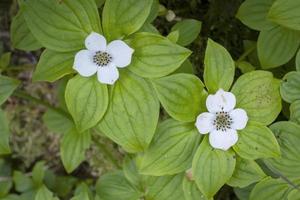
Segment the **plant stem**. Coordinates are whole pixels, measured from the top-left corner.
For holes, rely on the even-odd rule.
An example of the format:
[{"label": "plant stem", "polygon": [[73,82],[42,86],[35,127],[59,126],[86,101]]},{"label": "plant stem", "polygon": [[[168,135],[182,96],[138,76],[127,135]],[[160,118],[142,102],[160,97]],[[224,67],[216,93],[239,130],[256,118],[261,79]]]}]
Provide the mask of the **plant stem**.
[{"label": "plant stem", "polygon": [[236,62],[237,63],[242,61],[251,53],[256,49],[256,44],[253,44],[250,48],[245,51],[238,59]]}]

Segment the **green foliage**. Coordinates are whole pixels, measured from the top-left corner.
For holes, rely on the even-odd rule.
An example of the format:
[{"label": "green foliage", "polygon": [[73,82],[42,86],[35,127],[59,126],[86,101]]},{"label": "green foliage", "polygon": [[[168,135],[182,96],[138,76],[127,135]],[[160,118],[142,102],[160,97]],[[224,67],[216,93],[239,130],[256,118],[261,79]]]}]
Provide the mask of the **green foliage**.
[{"label": "green foliage", "polygon": [[290,106],[290,121],[292,121],[300,125],[300,100],[297,100],[293,102]]},{"label": "green foliage", "polygon": [[43,120],[45,124],[49,130],[59,134],[62,134],[69,131],[74,125],[72,121],[64,115],[63,114],[49,108],[43,116]]},{"label": "green foliage", "polygon": [[207,200],[203,194],[200,191],[197,186],[195,182],[190,180],[186,177],[184,177],[182,185],[183,185],[183,188],[185,200]]},{"label": "green foliage", "polygon": [[35,197],[35,200],[58,200],[58,198],[54,197],[51,191],[48,190],[45,186],[41,186],[41,187],[38,191]]},{"label": "green foliage", "polygon": [[0,105],[4,103],[7,99],[13,92],[18,86],[20,82],[19,81],[12,78],[0,75],[0,89],[1,87],[0,94]]},{"label": "green foliage", "polygon": [[282,98],[287,102],[292,103],[292,102],[300,99],[300,72],[297,72],[293,71],[288,73],[283,77],[283,80],[280,87],[280,90]]},{"label": "green foliage", "polygon": [[5,112],[0,109],[0,155],[3,155],[11,153],[10,147],[9,144],[9,138],[10,134],[9,125]]}]

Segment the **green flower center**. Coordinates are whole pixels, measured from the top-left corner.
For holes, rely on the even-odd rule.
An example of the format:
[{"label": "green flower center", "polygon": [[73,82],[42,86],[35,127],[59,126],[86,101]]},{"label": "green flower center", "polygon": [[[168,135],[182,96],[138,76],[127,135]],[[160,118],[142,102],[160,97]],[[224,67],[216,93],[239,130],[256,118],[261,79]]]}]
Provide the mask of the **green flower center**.
[{"label": "green flower center", "polygon": [[221,111],[216,113],[216,117],[214,121],[213,120],[213,124],[216,128],[216,130],[226,131],[227,129],[231,129],[231,124],[232,126],[233,121],[228,112]]},{"label": "green flower center", "polygon": [[93,62],[98,65],[98,66],[103,67],[107,66],[112,60],[112,56],[106,52],[98,51],[97,51],[93,57]]}]

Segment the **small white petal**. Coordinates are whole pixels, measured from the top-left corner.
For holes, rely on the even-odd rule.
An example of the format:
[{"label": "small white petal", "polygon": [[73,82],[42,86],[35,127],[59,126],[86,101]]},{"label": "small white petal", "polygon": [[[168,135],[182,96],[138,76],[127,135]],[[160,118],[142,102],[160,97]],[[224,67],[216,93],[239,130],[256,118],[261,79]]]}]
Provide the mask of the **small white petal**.
[{"label": "small white petal", "polygon": [[92,55],[93,56],[89,50],[80,50],[75,56],[73,68],[75,70],[82,76],[87,77],[91,76],[97,72],[97,65],[93,63],[92,59]]},{"label": "small white petal", "polygon": [[118,67],[122,68],[127,66],[131,63],[132,55],[134,51],[133,49],[129,47],[126,43],[120,40],[115,40],[108,44],[107,48],[107,52],[112,55],[113,61],[116,65]]},{"label": "small white petal", "polygon": [[117,67],[113,64],[108,65],[110,66],[103,67],[99,67],[98,70],[97,74],[98,78],[98,81],[102,83],[112,85],[117,81],[119,77],[119,73]]},{"label": "small white petal", "polygon": [[211,113],[205,112],[206,113],[202,113],[198,116],[195,124],[199,132],[199,133],[203,134],[207,134],[208,133],[214,129],[213,122],[214,118],[215,120],[215,115]]},{"label": "small white petal", "polygon": [[85,45],[87,49],[94,52],[97,51],[105,51],[106,49],[106,45],[107,45],[105,37],[97,33],[93,32],[85,39]]},{"label": "small white petal", "polygon": [[226,151],[238,141],[238,135],[236,130],[230,129],[226,131],[226,132],[214,130],[210,132],[209,137],[209,141],[212,147],[218,149],[220,149]]},{"label": "small white petal", "polygon": [[233,121],[232,125],[230,126],[234,129],[240,130],[245,128],[247,124],[248,120],[248,117],[246,111],[243,109],[237,108],[239,109],[236,109],[232,110],[229,114]]},{"label": "small white petal", "polygon": [[209,95],[206,100],[206,106],[209,112],[213,113],[222,111],[222,110],[227,112],[232,110],[235,107],[236,103],[236,99],[233,93],[229,92],[227,92],[223,91],[225,90],[219,89],[216,94],[212,95]]}]

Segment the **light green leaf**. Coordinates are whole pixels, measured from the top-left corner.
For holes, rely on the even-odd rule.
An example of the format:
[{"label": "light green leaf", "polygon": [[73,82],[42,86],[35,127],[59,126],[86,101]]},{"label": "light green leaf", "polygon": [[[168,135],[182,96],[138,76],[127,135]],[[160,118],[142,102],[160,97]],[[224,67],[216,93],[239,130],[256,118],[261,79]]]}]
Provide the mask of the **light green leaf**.
[{"label": "light green leaf", "polygon": [[290,108],[290,121],[292,121],[300,125],[300,100],[297,100],[295,101],[291,104],[289,110]]},{"label": "light green leaf", "polygon": [[122,38],[131,34],[139,30],[143,25],[148,17],[149,16],[153,1],[151,0],[135,1],[137,0],[106,0],[106,2],[103,11],[103,29],[106,36],[108,40],[112,40]]},{"label": "light green leaf", "polygon": [[259,122],[265,125],[267,125],[273,122],[281,111],[281,99],[279,89],[279,81],[276,79],[274,79],[272,73],[264,71],[253,71],[240,76],[234,85],[231,92],[233,92],[236,97],[237,101],[236,107],[239,108],[245,109],[250,120]]},{"label": "light green leaf", "polygon": [[193,65],[189,59],[186,59],[184,63],[175,71],[174,70],[173,74],[180,73],[195,74],[195,70]]},{"label": "light green leaf", "polygon": [[275,172],[279,172],[285,176],[285,177],[292,178],[300,177],[300,149],[299,144],[300,140],[300,136],[299,129],[300,131],[300,126],[292,122],[286,122],[278,122],[274,124],[270,127],[275,134],[281,148],[281,157],[277,158],[264,160],[270,169]]},{"label": "light green leaf", "polygon": [[147,32],[156,34],[160,34],[156,27],[153,25],[149,23],[145,24],[144,24],[138,32]]},{"label": "light green leaf", "polygon": [[10,133],[8,121],[6,117],[5,112],[0,109],[0,155],[10,154],[11,152],[9,144],[9,139]]},{"label": "light green leaf", "polygon": [[2,69],[6,69],[9,65],[11,60],[11,52],[7,52],[3,54],[0,56],[0,73]]},{"label": "light green leaf", "polygon": [[201,138],[199,133],[195,127],[194,123],[185,123],[176,121],[172,119],[169,119],[159,124],[157,132],[149,148],[143,154],[139,164],[140,173],[147,175],[159,176],[166,175],[170,175],[177,174],[186,170],[191,167],[191,163],[193,158],[194,153],[198,146]]},{"label": "light green leaf", "polygon": [[108,93],[107,86],[101,83],[97,80],[96,76],[90,77],[84,77],[77,75],[69,81],[66,87],[65,96],[66,103],[69,111],[72,116],[77,127],[79,131],[84,131],[94,126],[101,120],[105,113],[107,109],[108,105]]},{"label": "light green leaf", "polygon": [[41,186],[41,187],[38,191],[35,197],[35,200],[58,200],[58,198],[54,197],[52,192],[48,190],[46,186]]},{"label": "light green leaf", "polygon": [[195,182],[193,181],[187,180],[189,179],[185,176],[182,183],[183,187],[184,194],[185,200],[207,200],[207,199],[200,191],[197,186]]},{"label": "light green leaf", "polygon": [[205,54],[204,65],[205,65],[204,72],[204,81],[209,93],[214,93],[220,89],[221,88],[227,91],[230,88],[233,81],[235,69],[235,65],[233,60],[228,52],[224,47],[210,39],[209,38],[207,45]]},{"label": "light green leaf", "polygon": [[18,86],[20,82],[18,80],[8,77],[0,75],[0,105],[4,103],[7,99],[13,92]]},{"label": "light green leaf", "polygon": [[203,90],[204,86],[200,79],[193,75],[181,73],[182,74],[176,74],[161,78],[157,79],[153,79],[152,82],[158,97],[162,105],[169,115],[178,121],[191,122],[195,121],[196,117],[200,114],[202,101],[201,94]]},{"label": "light green leaf", "polygon": [[243,158],[253,160],[260,158],[279,157],[280,155],[280,149],[275,137],[271,130],[265,126],[259,123],[251,121],[248,121],[248,123],[245,129],[238,131],[239,135],[239,137],[238,141],[233,147],[234,149],[237,153],[239,155]]},{"label": "light green leaf", "polygon": [[96,185],[96,191],[99,196],[100,196],[101,200],[121,200],[119,199],[126,200],[139,200],[142,195],[135,187],[128,182],[121,171],[117,171],[117,172],[105,174],[106,175],[101,176]]},{"label": "light green leaf", "polygon": [[197,185],[202,193],[208,198],[212,198],[218,191],[230,178],[233,174],[236,162],[235,157],[235,153],[231,150],[226,151],[215,149],[211,147],[208,141],[208,137],[205,137],[202,142],[197,151],[194,157],[192,165],[192,170],[193,176]]},{"label": "light green leaf", "polygon": [[244,188],[241,188],[235,187],[234,190],[235,195],[237,196],[239,200],[249,200],[250,194],[255,184],[251,184],[253,185],[250,185]]},{"label": "light green leaf", "polygon": [[152,78],[157,77],[161,77],[169,74],[174,71],[181,66],[181,65],[191,53],[190,50],[187,49],[175,44],[166,38],[157,34],[149,33],[137,33],[131,38],[130,45],[135,51],[133,55],[132,61],[129,67],[130,70],[140,76]]},{"label": "light green leaf", "polygon": [[180,174],[172,176],[151,177],[147,180],[147,189],[148,189],[145,195],[145,199],[150,200],[177,200],[181,199],[180,200],[184,199],[184,193],[182,187],[182,182],[184,174]]},{"label": "light green leaf", "polygon": [[62,139],[60,147],[61,158],[64,166],[67,172],[70,173],[76,168],[77,168],[80,163],[85,159],[85,150],[90,147],[91,140],[91,136],[89,131],[83,132],[79,132],[74,128],[67,132]]},{"label": "light green leaf", "polygon": [[239,20],[240,20],[246,25],[253,29],[258,30],[266,30],[271,28],[274,26],[272,22],[267,19],[267,15],[270,8],[274,1],[275,0],[245,0],[241,5],[236,16]]},{"label": "light green leaf", "polygon": [[250,63],[246,61],[242,61],[237,63],[236,64],[239,69],[240,69],[243,74],[249,72],[254,71],[255,69],[255,67]]},{"label": "light green leaf", "polygon": [[228,180],[227,184],[233,187],[238,187],[243,188],[251,184],[252,183],[257,182],[267,176],[265,174],[260,167],[255,161],[251,160],[241,159],[243,158],[238,157],[236,162],[236,166],[233,174],[229,181]]},{"label": "light green leaf", "polygon": [[22,193],[33,189],[33,183],[31,178],[25,174],[19,171],[14,171],[13,173],[13,177],[14,187],[16,191]]},{"label": "light green leaf", "polygon": [[43,116],[43,120],[48,129],[56,133],[62,134],[67,132],[74,126],[73,121],[72,121],[64,115],[54,110],[50,109],[49,108]]},{"label": "light green leaf", "polygon": [[65,0],[61,1],[53,0],[42,1],[38,0],[28,0],[24,2],[24,9],[25,19],[29,28],[38,41],[45,47],[52,50],[60,52],[68,52],[83,49],[84,47],[84,40],[92,31],[102,33],[101,29],[99,16],[96,4],[94,0]]},{"label": "light green leaf", "polygon": [[278,26],[277,26],[269,30],[265,30],[260,32],[258,39],[257,45],[258,55],[261,65],[263,69],[275,68],[288,62],[295,54],[299,46],[300,42],[300,35],[298,32],[291,30]]},{"label": "light green leaf", "polygon": [[178,41],[179,35],[179,31],[172,31],[174,32],[170,32],[167,36],[167,37],[171,42],[176,43]]},{"label": "light green leaf", "polygon": [[46,81],[53,82],[59,79],[68,74],[70,74],[74,72],[72,68],[74,60],[74,57],[76,52],[56,52],[51,50],[45,49],[40,58],[36,68],[33,75],[33,81]]},{"label": "light green leaf", "polygon": [[23,7],[21,5],[21,7],[17,14],[12,20],[11,26],[10,29],[11,38],[12,46],[15,48],[20,49],[26,51],[31,51],[39,49],[43,46],[38,42],[29,29],[25,20]]},{"label": "light green leaf", "polygon": [[295,189],[291,191],[288,196],[288,200],[291,200],[300,199],[300,193],[299,189]]},{"label": "light green leaf", "polygon": [[129,157],[125,157],[124,161],[123,170],[124,175],[129,182],[141,191],[143,190],[144,184],[144,183],[147,178],[146,176],[140,174],[136,165],[136,163],[134,159],[129,159]]},{"label": "light green leaf", "polygon": [[194,19],[186,19],[177,23],[172,27],[171,31],[179,31],[179,37],[177,41],[177,43],[183,46],[186,46],[190,44],[197,38],[200,33],[202,24],[202,22]]},{"label": "light green leaf", "polygon": [[111,96],[109,107],[104,117],[97,127],[98,129],[115,142],[122,146],[127,151],[133,153],[143,151],[147,148],[153,137],[157,125],[159,113],[159,102],[154,93],[154,91],[151,85],[148,81],[133,74],[128,71],[123,70],[118,81],[114,86]]},{"label": "light green leaf", "polygon": [[299,71],[300,71],[300,51],[299,49],[296,55],[296,70]]},{"label": "light green leaf", "polygon": [[300,30],[300,11],[299,13],[300,5],[300,1],[296,0],[276,0],[273,4],[270,10],[267,18],[282,26],[292,29],[296,30]]},{"label": "light green leaf", "polygon": [[300,73],[298,70],[297,72],[293,71],[288,73],[283,77],[283,81],[281,83],[280,88],[280,92],[282,97],[286,102],[291,103],[297,100],[300,100]]},{"label": "light green leaf", "polygon": [[32,178],[34,185],[38,187],[42,186],[45,174],[45,163],[44,161],[40,161],[36,163],[33,169],[32,174]]},{"label": "light green leaf", "polygon": [[266,178],[257,184],[253,189],[250,196],[249,200],[280,200],[287,199],[287,196],[290,189],[288,184],[281,179],[274,179],[270,177]]}]

